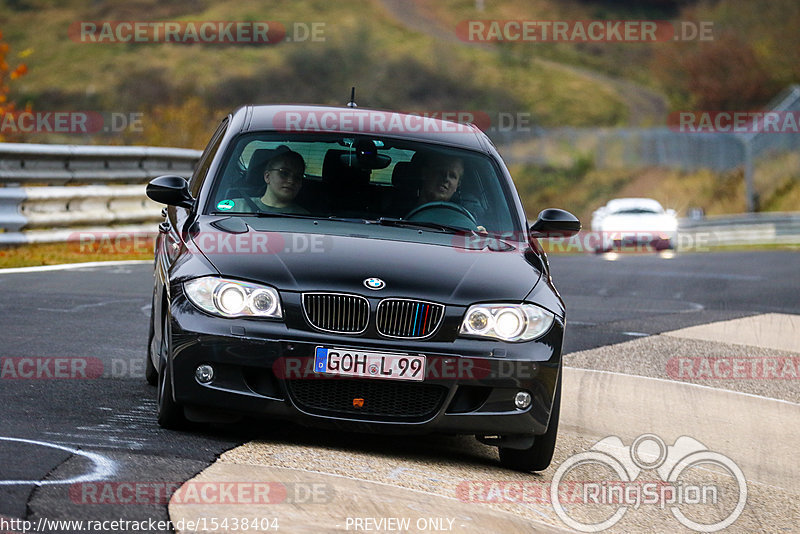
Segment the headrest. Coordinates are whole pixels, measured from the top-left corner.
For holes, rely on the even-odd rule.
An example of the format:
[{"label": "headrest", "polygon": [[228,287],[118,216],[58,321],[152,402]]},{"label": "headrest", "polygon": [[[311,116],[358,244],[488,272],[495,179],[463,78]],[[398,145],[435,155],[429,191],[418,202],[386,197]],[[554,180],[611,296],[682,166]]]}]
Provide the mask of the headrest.
[{"label": "headrest", "polygon": [[410,161],[404,162],[398,162],[395,166],[392,173],[392,185],[400,190],[415,191],[419,188],[422,180],[422,175],[421,173],[425,156],[422,152],[416,152],[412,157]]},{"label": "headrest", "polygon": [[398,189],[411,191],[417,189],[421,178],[417,172],[415,172],[415,167],[411,161],[407,161],[405,162],[398,162],[395,166],[392,172],[392,185]]},{"label": "headrest", "polygon": [[323,163],[322,172],[323,181],[334,185],[351,186],[365,186],[369,184],[370,176],[370,170],[357,167],[352,167],[345,164],[342,160],[341,156],[348,153],[348,150],[330,149],[326,152]]}]

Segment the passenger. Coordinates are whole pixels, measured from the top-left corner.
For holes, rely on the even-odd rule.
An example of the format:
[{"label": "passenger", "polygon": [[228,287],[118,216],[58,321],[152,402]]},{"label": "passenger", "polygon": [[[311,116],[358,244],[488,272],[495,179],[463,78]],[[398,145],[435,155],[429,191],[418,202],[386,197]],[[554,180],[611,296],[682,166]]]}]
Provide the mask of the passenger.
[{"label": "passenger", "polygon": [[264,164],[263,179],[265,186],[264,192],[259,196],[240,197],[232,199],[236,211],[280,213],[306,215],[310,212],[297,204],[295,200],[303,184],[305,169],[305,163],[303,157],[298,153],[287,148],[272,157]]},{"label": "passenger", "polygon": [[266,184],[266,189],[263,195],[255,200],[259,208],[269,212],[296,214],[309,214],[308,210],[298,205],[294,201],[302,187],[305,170],[305,163],[302,156],[296,152],[289,150],[280,153],[266,162],[264,173],[264,180]]}]

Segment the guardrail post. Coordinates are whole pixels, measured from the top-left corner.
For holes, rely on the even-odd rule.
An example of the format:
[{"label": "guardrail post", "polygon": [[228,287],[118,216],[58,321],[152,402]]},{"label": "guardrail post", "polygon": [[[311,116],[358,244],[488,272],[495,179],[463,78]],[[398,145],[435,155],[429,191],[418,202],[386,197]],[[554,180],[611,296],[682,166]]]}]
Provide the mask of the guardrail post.
[{"label": "guardrail post", "polygon": [[746,191],[746,210],[751,213],[759,210],[757,194],[755,190],[754,179],[754,171],[753,154],[752,137],[747,137],[741,138],[744,150],[744,176]]},{"label": "guardrail post", "polygon": [[27,224],[27,218],[20,212],[20,206],[27,196],[24,188],[14,187],[0,187],[0,231],[4,232],[17,232]]}]

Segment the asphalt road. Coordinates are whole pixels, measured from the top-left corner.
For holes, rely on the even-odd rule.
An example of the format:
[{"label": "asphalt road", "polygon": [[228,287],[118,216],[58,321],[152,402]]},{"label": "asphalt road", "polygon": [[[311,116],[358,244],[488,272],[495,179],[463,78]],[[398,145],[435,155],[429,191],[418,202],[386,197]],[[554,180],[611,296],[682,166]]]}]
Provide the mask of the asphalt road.
[{"label": "asphalt road", "polygon": [[[162,431],[155,422],[155,390],[144,383],[143,370],[152,274],[147,264],[16,274],[0,273],[0,334],[3,377],[0,381],[0,516],[16,518],[133,519],[168,519],[166,505],[89,505],[79,492],[81,475],[104,469],[111,480],[180,483],[208,466],[222,451],[277,430],[250,426],[208,428],[188,433]],[[568,352],[592,348],[681,327],[767,312],[800,313],[800,253],[776,252],[681,254],[668,258],[651,255],[620,255],[613,261],[603,256],[550,256],[553,277],[567,303],[568,321],[566,348]],[[289,432],[302,440],[313,438],[313,432],[300,429]],[[77,365],[88,378],[58,378],[82,373],[69,373]]]}]

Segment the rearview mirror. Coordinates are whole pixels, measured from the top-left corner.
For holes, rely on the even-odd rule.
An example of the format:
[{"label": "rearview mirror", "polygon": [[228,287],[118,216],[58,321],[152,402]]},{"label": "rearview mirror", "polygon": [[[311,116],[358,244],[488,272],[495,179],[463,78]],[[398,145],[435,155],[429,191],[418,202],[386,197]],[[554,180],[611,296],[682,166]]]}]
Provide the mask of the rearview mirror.
[{"label": "rearview mirror", "polygon": [[149,182],[146,188],[146,193],[149,198],[159,203],[191,209],[194,205],[194,200],[188,189],[188,183],[186,179],[180,176],[174,175],[166,175],[155,178]]},{"label": "rearview mirror", "polygon": [[535,222],[530,227],[530,232],[537,237],[569,237],[578,233],[581,229],[581,223],[574,215],[564,210],[553,208],[549,208],[542,211]]}]

